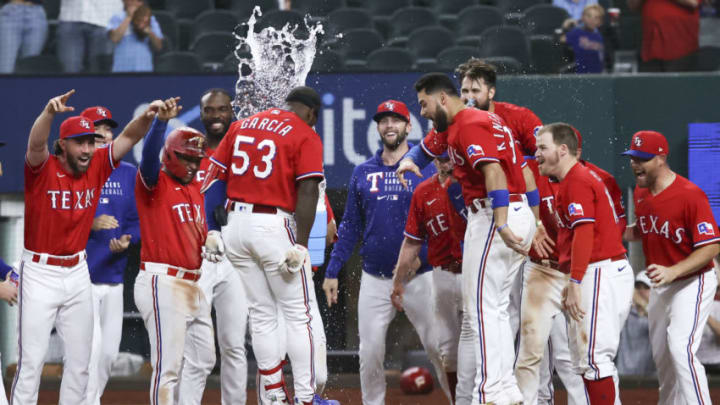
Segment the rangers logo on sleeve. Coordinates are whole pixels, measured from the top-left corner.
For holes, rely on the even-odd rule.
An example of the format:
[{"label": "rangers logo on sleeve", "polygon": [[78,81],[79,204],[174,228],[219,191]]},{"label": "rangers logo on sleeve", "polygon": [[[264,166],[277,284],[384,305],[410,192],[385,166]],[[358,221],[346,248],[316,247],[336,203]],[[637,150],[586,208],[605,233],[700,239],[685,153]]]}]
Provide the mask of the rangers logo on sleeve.
[{"label": "rangers logo on sleeve", "polygon": [[569,204],[568,208],[568,212],[570,216],[575,216],[580,215],[580,216],[584,215],[584,213],[583,208],[581,204],[573,202]]},{"label": "rangers logo on sleeve", "polygon": [[474,144],[467,147],[467,153],[468,157],[472,157],[476,155],[480,156],[484,156],[485,154],[483,149],[480,145],[476,145]]},{"label": "rangers logo on sleeve", "polygon": [[712,236],[715,235],[714,229],[712,224],[708,222],[702,222],[698,224],[697,223],[697,227],[699,234],[703,234]]}]

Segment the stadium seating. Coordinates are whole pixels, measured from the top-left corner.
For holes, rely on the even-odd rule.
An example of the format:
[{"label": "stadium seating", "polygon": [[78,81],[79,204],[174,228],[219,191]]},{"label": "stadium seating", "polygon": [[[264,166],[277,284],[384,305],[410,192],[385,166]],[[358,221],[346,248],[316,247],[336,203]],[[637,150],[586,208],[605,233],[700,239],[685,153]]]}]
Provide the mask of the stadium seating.
[{"label": "stadium seating", "polygon": [[158,73],[194,73],[201,72],[202,68],[200,59],[194,52],[180,51],[175,51],[171,52],[168,52],[155,58],[154,65],[154,71]]},{"label": "stadium seating", "polygon": [[483,57],[482,59],[487,63],[491,64],[496,67],[498,74],[517,74],[524,73],[525,69],[521,63],[515,59],[511,57],[497,56],[499,57]]},{"label": "stadium seating", "polygon": [[213,0],[167,0],[166,2],[165,9],[173,13],[177,18],[184,19],[193,19],[204,11],[215,8]]},{"label": "stadium seating", "polygon": [[180,48],[179,33],[179,26],[172,12],[159,10],[161,11],[153,11],[153,15],[158,22],[166,42],[164,48],[167,50],[177,50]]},{"label": "stadium seating", "polygon": [[200,57],[204,65],[213,64],[222,64],[227,55],[233,51],[237,43],[237,41],[233,34],[226,32],[209,32],[198,36],[191,45],[190,50]]},{"label": "stadium seating", "polygon": [[511,57],[518,61],[524,69],[530,66],[530,49],[528,40],[523,31],[517,27],[503,26],[505,27],[492,27],[487,29],[481,34],[479,48],[479,53],[480,57],[502,56],[507,57]]},{"label": "stadium seating", "polygon": [[405,71],[411,71],[414,64],[414,58],[411,52],[402,48],[388,47],[375,50],[368,55],[366,69],[370,71],[398,72]]},{"label": "stadium seating", "polygon": [[330,73],[343,71],[345,67],[343,56],[338,52],[330,50],[325,50],[320,53],[316,53],[311,70],[312,72],[323,73]]},{"label": "stadium seating", "polygon": [[720,47],[712,46],[704,46],[699,48],[697,56],[697,71],[716,71],[720,70]]},{"label": "stadium seating", "polygon": [[639,50],[641,45],[642,35],[642,29],[641,16],[636,14],[634,15],[621,15],[619,22],[619,50]]},{"label": "stadium seating", "polygon": [[438,54],[445,49],[454,44],[454,36],[448,29],[438,26],[431,26],[417,29],[410,34],[407,45],[407,49],[413,53],[419,62],[425,59],[433,59],[433,63]]},{"label": "stadium seating", "polygon": [[45,10],[47,20],[54,20],[58,19],[59,14],[60,10],[60,4],[61,0],[43,0],[42,4]]},{"label": "stadium seating", "polygon": [[348,7],[334,10],[328,14],[324,27],[325,33],[325,42],[329,41],[333,42],[337,41],[337,36],[342,33],[350,29],[359,28],[373,28],[372,17],[366,9],[360,8],[346,8]]},{"label": "stadium seating", "polygon": [[437,25],[437,20],[435,15],[432,10],[422,7],[407,7],[396,10],[390,18],[391,24],[390,23],[391,30],[388,43],[391,46],[397,46],[404,47],[407,42],[409,34],[416,29],[420,27],[425,27]]},{"label": "stadium seating", "polygon": [[411,6],[411,0],[368,0],[359,3],[361,6],[367,8],[373,16],[377,17],[382,16],[388,16],[392,15],[395,11],[401,8]]},{"label": "stadium seating", "polygon": [[486,29],[490,27],[502,25],[503,21],[502,15],[498,9],[494,7],[485,5],[478,5],[462,10],[457,19],[457,41],[458,45],[475,46],[479,43],[481,33]]},{"label": "stadium seating", "polygon": [[297,28],[294,32],[296,37],[306,39],[310,36],[303,15],[294,10],[271,10],[263,15],[255,27],[255,31],[258,32],[267,27],[273,27],[278,30],[281,30],[286,24],[293,28]]},{"label": "stadium seating", "polygon": [[540,35],[530,36],[531,54],[532,58],[531,67],[532,73],[547,74],[567,73],[573,71],[574,65],[574,61],[566,57],[565,45],[557,42],[553,36]]},{"label": "stadium seating", "polygon": [[19,58],[16,60],[15,69],[15,74],[34,75],[53,75],[63,71],[62,66],[57,58],[52,55],[38,55],[29,57]]},{"label": "stadium seating", "polygon": [[478,57],[479,53],[478,49],[476,47],[462,46],[454,46],[446,49],[437,55],[437,69],[440,71],[449,72],[453,71],[459,64],[463,63],[472,57]]},{"label": "stadium seating", "polygon": [[345,0],[292,0],[292,9],[299,11],[302,15],[308,14],[312,17],[322,17],[326,16],[333,11],[340,8],[345,7]]},{"label": "stadium seating", "polygon": [[230,4],[230,10],[235,13],[241,22],[246,22],[249,18],[255,6],[259,6],[262,13],[264,14],[271,10],[275,10],[278,8],[278,4],[277,0],[255,0],[251,1],[245,0],[232,0]]},{"label": "stadium seating", "polygon": [[203,12],[194,19],[192,27],[192,36],[193,40],[197,38],[201,34],[214,31],[223,31],[231,33],[235,30],[239,23],[237,15],[231,11],[227,10],[208,10]]},{"label": "stadium seating", "polygon": [[528,35],[553,35],[556,29],[561,28],[563,23],[569,16],[566,10],[549,4],[538,4],[527,9],[524,13],[520,20],[521,27],[525,30]]},{"label": "stadium seating", "polygon": [[375,30],[359,28],[348,30],[343,36],[338,43],[340,53],[344,56],[345,62],[348,67],[360,65],[364,65],[364,61],[369,54],[383,45],[383,39]]}]

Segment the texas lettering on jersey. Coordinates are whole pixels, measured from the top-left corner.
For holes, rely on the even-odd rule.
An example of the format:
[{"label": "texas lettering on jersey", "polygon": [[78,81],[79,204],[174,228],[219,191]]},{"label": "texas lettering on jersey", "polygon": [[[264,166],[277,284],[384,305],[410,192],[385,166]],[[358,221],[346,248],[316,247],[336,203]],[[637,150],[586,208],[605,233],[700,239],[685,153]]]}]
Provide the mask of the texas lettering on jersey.
[{"label": "texas lettering on jersey", "polygon": [[51,208],[64,210],[75,209],[79,210],[93,208],[94,204],[93,204],[95,197],[95,188],[77,191],[57,190],[48,190],[47,193],[49,195]]}]

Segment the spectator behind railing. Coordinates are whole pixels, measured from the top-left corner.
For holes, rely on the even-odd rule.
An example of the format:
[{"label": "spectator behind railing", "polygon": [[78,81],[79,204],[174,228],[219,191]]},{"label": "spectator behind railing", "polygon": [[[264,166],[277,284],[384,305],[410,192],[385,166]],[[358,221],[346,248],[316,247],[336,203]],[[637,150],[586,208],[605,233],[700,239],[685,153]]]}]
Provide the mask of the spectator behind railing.
[{"label": "spectator behind railing", "polygon": [[635,288],[632,305],[624,328],[621,333],[616,362],[619,375],[650,376],[657,375],[652,355],[649,337],[649,325],[647,309],[652,283],[644,270],[636,275]]},{"label": "spectator behind railing", "polygon": [[[716,294],[710,312],[697,353],[697,357],[705,367],[706,374],[720,375],[720,289]],[[716,257],[714,261],[715,267],[715,271],[720,274],[720,257]]]},{"label": "spectator behind railing", "polygon": [[13,72],[17,57],[26,57],[40,54],[45,43],[48,31],[46,14],[42,4],[42,0],[11,0],[0,9],[0,74]]},{"label": "spectator behind railing", "polygon": [[568,13],[571,19],[575,21],[580,21],[583,13],[586,7],[593,4],[597,4],[599,2],[596,0],[553,0],[552,3],[554,6],[559,7],[565,9]]},{"label": "spectator behind railing", "polygon": [[106,33],[106,26],[112,15],[122,10],[122,0],[61,0],[59,19],[57,31],[57,55],[66,73],[75,73],[83,71],[100,71],[102,56],[112,54],[112,47]]},{"label": "spectator behind railing", "polygon": [[697,51],[699,46],[699,6],[702,0],[627,0],[629,9],[642,12],[642,44],[641,61],[638,69],[642,72],[672,72],[691,71],[696,68]]},{"label": "spectator behind railing", "polygon": [[163,36],[158,22],[152,14],[151,9],[141,0],[123,0],[125,11],[112,16],[108,25],[109,38],[115,45],[112,72],[146,72],[153,71],[153,51],[160,51],[163,46]]},{"label": "spectator behind railing", "polygon": [[566,35],[566,41],[573,51],[575,56],[575,69],[576,73],[602,73],[604,69],[604,39],[599,29],[602,25],[605,12],[602,6],[598,4],[592,4],[585,7],[581,19],[581,24],[570,30]]}]

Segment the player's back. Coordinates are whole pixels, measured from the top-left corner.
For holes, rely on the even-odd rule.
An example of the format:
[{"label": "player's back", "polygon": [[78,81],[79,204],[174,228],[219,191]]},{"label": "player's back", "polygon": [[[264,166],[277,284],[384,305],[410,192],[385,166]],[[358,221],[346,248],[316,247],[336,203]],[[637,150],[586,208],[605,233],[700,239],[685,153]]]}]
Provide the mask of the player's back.
[{"label": "player's back", "polygon": [[267,110],[233,123],[211,160],[227,172],[227,195],[230,200],[276,207],[292,212],[295,208],[297,197],[296,182],[309,177],[322,177],[322,146],[320,138],[313,129],[292,112],[276,108]]},{"label": "player's back", "polygon": [[494,113],[502,117],[503,119],[516,136],[516,140],[524,154],[533,155],[536,150],[536,137],[539,130],[542,126],[542,122],[533,111],[525,107],[506,102],[494,102]]}]

